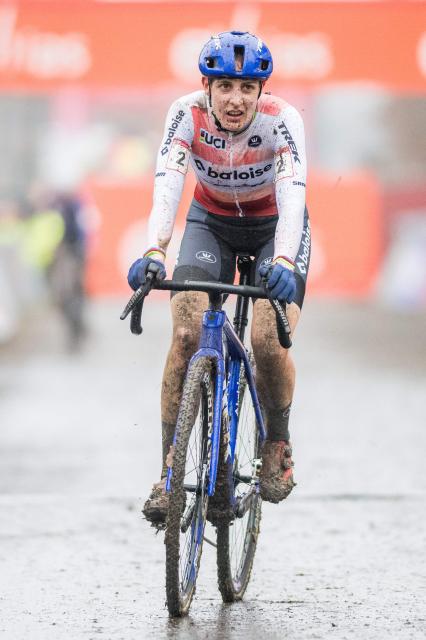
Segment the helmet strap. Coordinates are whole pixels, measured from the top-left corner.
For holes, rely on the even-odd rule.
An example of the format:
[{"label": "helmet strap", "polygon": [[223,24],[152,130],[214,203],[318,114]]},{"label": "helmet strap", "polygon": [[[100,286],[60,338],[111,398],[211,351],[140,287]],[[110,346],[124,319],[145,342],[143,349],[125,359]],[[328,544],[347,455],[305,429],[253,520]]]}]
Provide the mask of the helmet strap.
[{"label": "helmet strap", "polygon": [[212,107],[211,88],[212,79],[209,76],[208,80],[209,92],[209,107],[210,105],[212,115],[214,119],[215,125],[218,130],[224,132],[228,132],[228,130],[222,127],[222,126],[219,120],[214,112]]}]

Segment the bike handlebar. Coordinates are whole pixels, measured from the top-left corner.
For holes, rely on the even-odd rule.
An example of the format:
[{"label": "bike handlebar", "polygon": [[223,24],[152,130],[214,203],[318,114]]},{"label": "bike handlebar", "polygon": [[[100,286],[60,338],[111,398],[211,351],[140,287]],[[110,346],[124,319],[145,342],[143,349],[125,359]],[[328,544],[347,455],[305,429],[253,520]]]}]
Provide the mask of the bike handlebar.
[{"label": "bike handlebar", "polygon": [[179,291],[187,291],[214,292],[222,294],[234,294],[257,299],[268,299],[276,312],[277,329],[279,341],[282,347],[287,349],[291,347],[290,328],[286,314],[285,309],[278,300],[274,299],[271,295],[265,284],[265,288],[246,285],[236,285],[218,282],[195,281],[187,280],[181,283],[170,280],[156,281],[156,272],[150,270],[147,274],[145,283],[136,290],[128,302],[120,317],[123,321],[131,311],[131,320],[130,324],[131,332],[138,335],[142,333],[141,319],[144,299],[149,293],[151,289]]}]

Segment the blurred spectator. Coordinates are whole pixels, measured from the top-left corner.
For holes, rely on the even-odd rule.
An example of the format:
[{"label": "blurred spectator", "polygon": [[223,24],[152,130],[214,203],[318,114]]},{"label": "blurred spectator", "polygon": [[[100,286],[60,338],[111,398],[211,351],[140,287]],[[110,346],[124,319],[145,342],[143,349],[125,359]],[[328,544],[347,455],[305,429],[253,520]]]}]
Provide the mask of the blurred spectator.
[{"label": "blurred spectator", "polygon": [[49,193],[35,185],[29,192],[29,209],[26,221],[24,248],[27,261],[45,274],[50,293],[53,301],[61,313],[65,323],[69,348],[74,349],[80,346],[86,331],[84,316],[85,298],[84,282],[86,255],[86,234],[83,221],[83,205],[79,197],[72,193],[61,192]]},{"label": "blurred spectator", "polygon": [[0,345],[9,342],[18,333],[22,294],[24,278],[22,276],[22,262],[20,258],[20,245],[23,233],[23,226],[16,203],[9,201],[1,201],[0,206],[0,289],[1,293],[0,300]]}]

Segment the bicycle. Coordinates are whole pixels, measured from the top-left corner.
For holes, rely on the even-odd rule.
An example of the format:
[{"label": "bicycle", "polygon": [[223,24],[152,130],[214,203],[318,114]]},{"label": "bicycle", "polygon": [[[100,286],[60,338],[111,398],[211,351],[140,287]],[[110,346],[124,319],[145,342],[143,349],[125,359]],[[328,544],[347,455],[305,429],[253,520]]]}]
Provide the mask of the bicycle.
[{"label": "bicycle", "polygon": [[[271,298],[268,289],[248,285],[252,260],[247,253],[236,257],[240,274],[239,285],[211,282],[187,282],[155,281],[155,271],[148,273],[146,283],[135,292],[121,315],[122,320],[131,312],[131,331],[137,334],[142,333],[141,318],[144,299],[151,289],[182,291],[203,291],[209,294],[209,308],[204,312],[199,349],[192,357],[188,366],[175,433],[165,489],[170,492],[169,507],[165,530],[167,607],[172,617],[185,615],[188,611],[194,594],[207,519],[217,528],[217,559],[218,585],[224,602],[233,602],[242,599],[250,578],[259,532],[261,513],[261,498],[259,494],[260,448],[266,434],[263,418],[256,391],[253,361],[243,342],[248,319],[249,298],[268,298],[276,311],[279,341],[284,348],[291,347],[290,330],[284,310],[279,302]],[[222,309],[223,294],[238,294],[233,326]]]}]

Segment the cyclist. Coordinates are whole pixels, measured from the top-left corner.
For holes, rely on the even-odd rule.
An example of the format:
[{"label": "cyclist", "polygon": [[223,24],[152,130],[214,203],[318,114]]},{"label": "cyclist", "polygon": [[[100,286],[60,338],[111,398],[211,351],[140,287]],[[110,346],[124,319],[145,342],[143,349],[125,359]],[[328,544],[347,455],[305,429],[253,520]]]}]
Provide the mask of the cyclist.
[{"label": "cyclist", "polygon": [[[258,286],[265,276],[273,296],[287,303],[287,313],[292,332],[296,327],[303,301],[310,254],[310,227],[305,202],[306,168],[303,121],[295,108],[276,96],[264,93],[264,86],[272,71],[273,63],[270,51],[260,38],[247,32],[231,31],[215,35],[203,46],[198,64],[202,75],[202,90],[184,96],[173,103],[167,115],[164,136],[158,153],[153,201],[148,227],[149,243],[144,255],[130,266],[128,281],[133,290],[143,284],[149,266],[156,263],[160,279],[166,276],[164,263],[189,162],[196,173],[197,183],[173,276],[174,280],[234,281],[236,256],[240,251],[254,256],[252,282]],[[275,314],[268,300],[257,300],[254,305],[251,338],[257,371],[257,387],[266,422],[267,438],[263,445],[260,490],[263,500],[278,502],[287,497],[294,485],[289,430],[289,418],[295,379],[295,370],[291,354],[279,346],[276,330]],[[171,448],[187,365],[198,344],[202,315],[207,305],[207,293],[181,292],[172,297],[173,337],[164,372],[161,395],[163,456],[160,482],[155,483],[143,511],[147,519],[154,523],[164,522],[167,513],[168,495],[165,491],[165,478],[172,454]]]}]

